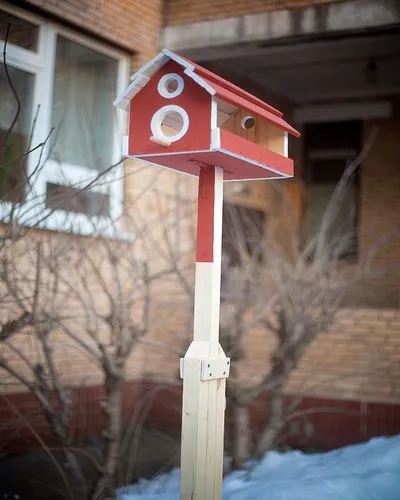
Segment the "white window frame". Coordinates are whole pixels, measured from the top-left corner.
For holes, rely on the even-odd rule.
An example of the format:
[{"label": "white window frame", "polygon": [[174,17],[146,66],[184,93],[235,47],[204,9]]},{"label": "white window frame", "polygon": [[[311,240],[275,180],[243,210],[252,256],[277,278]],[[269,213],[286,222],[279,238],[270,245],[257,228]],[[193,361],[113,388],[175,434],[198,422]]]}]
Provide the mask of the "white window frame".
[{"label": "white window frame", "polygon": [[[83,213],[73,213],[62,210],[50,209],[46,207],[46,190],[48,182],[62,185],[64,178],[77,187],[89,183],[99,175],[99,171],[82,166],[64,164],[48,159],[43,167],[39,169],[32,181],[35,193],[26,193],[25,201],[17,205],[17,215],[19,223],[51,230],[117,238],[130,238],[129,234],[123,232],[121,225],[121,218],[123,214],[124,192],[124,167],[122,162],[101,177],[101,183],[90,188],[91,191],[108,194],[110,211],[109,216],[89,216]],[[44,141],[51,127],[51,121],[56,43],[58,35],[112,58],[118,62],[116,89],[116,96],[121,93],[129,80],[129,58],[123,53],[104,44],[16,7],[6,4],[0,0],[0,9],[38,26],[38,46],[35,52],[7,43],[7,62],[9,66],[31,73],[35,76],[32,107],[32,122],[39,105],[40,109],[32,139],[32,147]],[[112,165],[121,160],[121,138],[124,134],[127,124],[126,113],[114,108],[115,124],[112,138]],[[34,172],[41,153],[40,149],[28,155],[27,162],[28,176]],[[0,205],[0,217],[5,223],[11,207],[11,202],[2,201]],[[42,152],[42,158],[47,158],[50,144],[46,144]],[[0,40],[0,51],[3,53],[4,41]]]}]

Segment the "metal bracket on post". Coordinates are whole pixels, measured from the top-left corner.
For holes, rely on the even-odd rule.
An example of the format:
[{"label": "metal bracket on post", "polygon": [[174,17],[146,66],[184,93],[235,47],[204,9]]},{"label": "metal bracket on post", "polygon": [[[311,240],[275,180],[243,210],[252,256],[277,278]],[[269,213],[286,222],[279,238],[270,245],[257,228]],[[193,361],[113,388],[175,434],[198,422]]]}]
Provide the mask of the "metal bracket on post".
[{"label": "metal bracket on post", "polygon": [[230,358],[221,358],[223,359],[202,360],[201,365],[201,381],[213,380],[217,379],[228,378],[229,374],[230,366]]},{"label": "metal bracket on post", "polygon": [[[201,369],[200,380],[204,381],[211,380],[215,380],[229,377],[230,367],[230,358],[223,358],[221,359],[211,359],[213,360],[206,359],[201,361]],[[180,358],[180,377],[183,378],[184,374],[184,358]]]}]

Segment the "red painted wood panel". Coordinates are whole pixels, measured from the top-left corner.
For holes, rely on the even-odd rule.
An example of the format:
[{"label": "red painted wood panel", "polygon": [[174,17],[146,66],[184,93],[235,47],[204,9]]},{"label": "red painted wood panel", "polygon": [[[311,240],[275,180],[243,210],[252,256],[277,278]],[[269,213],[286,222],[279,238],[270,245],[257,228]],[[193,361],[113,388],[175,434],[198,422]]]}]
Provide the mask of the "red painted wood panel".
[{"label": "red painted wood panel", "polygon": [[215,193],[215,168],[210,167],[200,169],[198,193],[198,206],[197,229],[196,258],[196,262],[213,262],[214,227],[214,215]]},{"label": "red painted wood panel", "polygon": [[[170,153],[184,151],[209,150],[211,141],[211,97],[207,92],[184,73],[181,66],[171,60],[157,72],[146,85],[132,100],[130,108],[129,137],[129,155]],[[189,128],[187,133],[179,140],[173,143],[168,147],[153,143],[150,139],[152,134],[150,126],[152,117],[157,110],[168,105],[176,105],[182,107],[189,115]],[[169,73],[177,73],[184,79],[184,88],[182,93],[176,97],[169,99],[161,96],[157,89],[160,78]]]},{"label": "red painted wood panel", "polygon": [[208,80],[205,78],[203,79],[212,86],[216,92],[216,96],[227,102],[247,111],[275,125],[281,129],[286,131],[296,137],[300,137],[300,133],[291,126],[280,117],[260,106],[255,104],[250,100],[246,99],[239,95],[235,94],[227,89],[216,83]]},{"label": "red painted wood panel", "polygon": [[[220,133],[221,149],[226,150],[232,153],[257,162],[266,166],[266,170],[270,167],[279,173],[293,176],[294,172],[294,163],[292,159],[287,158],[264,147],[256,144],[226,130],[221,129]],[[234,174],[240,178],[247,179],[246,175],[253,170],[257,173],[257,167],[250,166],[248,169],[245,164],[240,172],[240,169]]]},{"label": "red painted wood panel", "polygon": [[211,86],[215,88],[214,86],[215,84],[243,99],[256,105],[270,112],[277,116],[282,117],[283,115],[280,111],[244,90],[240,88],[223,78],[202,67],[195,63],[184,58],[187,61],[195,67],[195,73],[203,78],[208,80]]}]

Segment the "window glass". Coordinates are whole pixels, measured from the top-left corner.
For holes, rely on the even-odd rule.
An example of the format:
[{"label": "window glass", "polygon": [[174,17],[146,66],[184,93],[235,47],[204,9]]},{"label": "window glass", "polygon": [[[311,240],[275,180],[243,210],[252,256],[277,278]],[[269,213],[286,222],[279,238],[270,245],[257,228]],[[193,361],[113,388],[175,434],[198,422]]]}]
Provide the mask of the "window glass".
[{"label": "window glass", "polygon": [[38,43],[39,27],[36,25],[19,18],[8,13],[0,10],[0,40],[5,40],[8,27],[10,25],[7,43],[13,44],[25,49],[33,51],[37,51]]},{"label": "window glass", "polygon": [[317,236],[320,231],[323,218],[328,207],[332,214],[329,219],[329,223],[326,229],[327,243],[333,247],[340,245],[342,258],[354,258],[357,253],[357,206],[358,178],[355,174],[348,182],[338,200],[336,205],[332,204],[331,200],[337,185],[348,166],[360,150],[361,146],[361,122],[355,121],[307,125],[305,132],[305,179],[308,185],[307,194],[308,201],[305,214],[304,228],[305,244]]},{"label": "window glass", "polygon": [[113,102],[115,98],[118,65],[116,60],[62,37],[58,35],[57,40],[52,111],[52,124],[55,128],[51,156],[53,160],[72,165],[83,166],[100,171],[110,166],[112,159],[112,151],[114,120]]},{"label": "window glass", "polygon": [[[356,227],[357,223],[356,214],[356,198],[357,193],[355,183],[351,182],[347,187],[340,200],[340,206],[334,209],[336,213],[329,225],[327,229],[327,243],[332,242],[334,246],[336,241],[338,243],[340,238],[345,238],[342,245],[341,257],[355,257],[357,252],[357,248]],[[331,184],[313,184],[309,186],[308,195],[309,202],[307,208],[305,225],[307,234],[309,239],[316,236],[320,230],[323,216],[333,195],[336,186],[336,182]]]},{"label": "window glass", "polygon": [[[0,171],[0,198],[9,201],[20,201],[23,197],[24,190],[23,183],[24,169],[26,158],[15,160],[21,155],[26,152],[29,146],[31,129],[33,98],[34,76],[27,72],[8,66],[8,78],[4,65],[0,63],[0,163],[5,164]],[[12,88],[13,86],[20,103],[19,107]]]},{"label": "window glass", "polygon": [[91,216],[109,215],[109,195],[87,190],[80,190],[70,186],[59,185],[52,183],[47,183],[46,198],[46,207],[53,209],[61,209],[76,213],[84,213]]}]

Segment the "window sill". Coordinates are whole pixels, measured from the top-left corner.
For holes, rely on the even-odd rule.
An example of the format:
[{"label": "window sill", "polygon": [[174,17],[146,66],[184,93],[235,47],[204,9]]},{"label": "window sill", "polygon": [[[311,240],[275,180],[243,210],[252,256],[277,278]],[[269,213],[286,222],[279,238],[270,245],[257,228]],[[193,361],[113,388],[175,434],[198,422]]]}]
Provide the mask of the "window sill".
[{"label": "window sill", "polygon": [[[134,235],[122,228],[122,220],[114,220],[110,217],[104,216],[96,216],[90,217],[84,214],[73,213],[60,210],[53,211],[39,207],[30,210],[25,203],[20,205],[15,205],[14,219],[22,226],[39,230],[59,232],[64,234],[69,233],[86,237],[100,238],[123,241],[135,241]],[[11,202],[0,202],[0,223],[5,224],[9,223],[12,206]]]}]

